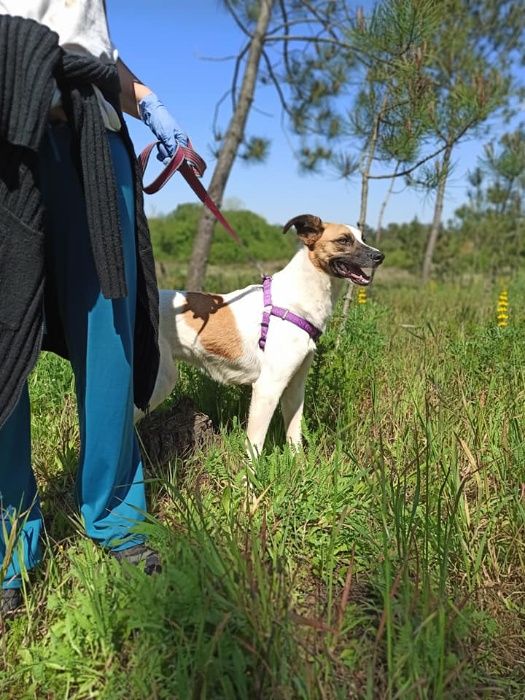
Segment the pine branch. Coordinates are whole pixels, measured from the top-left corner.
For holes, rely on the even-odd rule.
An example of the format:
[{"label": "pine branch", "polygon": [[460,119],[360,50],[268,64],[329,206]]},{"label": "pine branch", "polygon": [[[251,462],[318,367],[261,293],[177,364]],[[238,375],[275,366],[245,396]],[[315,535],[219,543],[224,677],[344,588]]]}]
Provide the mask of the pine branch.
[{"label": "pine branch", "polygon": [[240,70],[241,64],[245,56],[248,52],[250,48],[250,43],[248,42],[241,51],[237,57],[234,68],[232,79],[231,95],[232,99],[232,111],[234,114],[237,104],[237,86]]},{"label": "pine branch", "polygon": [[283,110],[289,117],[293,118],[293,113],[290,109],[286,101],[285,96],[283,92],[277,76],[275,74],[274,70],[267,52],[263,48],[262,55],[265,62],[268,72],[268,74],[276,90],[281,106]]},{"label": "pine branch", "polygon": [[[396,177],[400,177],[408,175],[425,163],[435,158],[439,155],[459,142],[462,137],[478,122],[478,119],[474,119],[469,122],[452,138],[449,137],[441,147],[429,155],[426,156],[402,171],[397,172]],[[369,175],[369,179],[389,179],[394,176],[391,172],[390,174],[380,175]]]}]

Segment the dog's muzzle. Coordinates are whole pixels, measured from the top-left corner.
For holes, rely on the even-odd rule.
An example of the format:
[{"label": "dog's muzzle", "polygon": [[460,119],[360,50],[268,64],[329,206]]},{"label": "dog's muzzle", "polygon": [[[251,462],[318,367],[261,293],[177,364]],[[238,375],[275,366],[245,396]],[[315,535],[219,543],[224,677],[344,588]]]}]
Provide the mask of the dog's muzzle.
[{"label": "dog's muzzle", "polygon": [[337,277],[346,278],[358,285],[365,286],[369,284],[371,280],[371,276],[364,272],[363,267],[368,268],[375,268],[383,262],[384,258],[384,254],[379,251],[374,249],[369,252],[360,254],[358,258],[355,257],[341,256],[331,259],[329,263],[332,274]]}]

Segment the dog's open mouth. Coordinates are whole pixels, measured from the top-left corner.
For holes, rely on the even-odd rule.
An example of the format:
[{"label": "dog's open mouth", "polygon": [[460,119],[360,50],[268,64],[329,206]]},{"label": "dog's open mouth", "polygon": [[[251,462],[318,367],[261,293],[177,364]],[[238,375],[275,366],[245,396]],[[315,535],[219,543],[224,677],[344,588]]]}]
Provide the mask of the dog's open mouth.
[{"label": "dog's open mouth", "polygon": [[346,278],[350,279],[353,283],[364,286],[368,285],[372,278],[367,274],[357,265],[344,258],[337,258],[330,261],[330,266],[334,275],[338,277]]}]

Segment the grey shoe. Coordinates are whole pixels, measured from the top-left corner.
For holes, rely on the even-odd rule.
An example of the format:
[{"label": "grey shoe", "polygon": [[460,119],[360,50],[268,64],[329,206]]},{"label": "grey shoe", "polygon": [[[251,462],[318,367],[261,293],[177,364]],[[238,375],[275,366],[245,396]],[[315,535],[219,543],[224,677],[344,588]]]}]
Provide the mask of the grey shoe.
[{"label": "grey shoe", "polygon": [[160,558],[157,552],[142,543],[123,550],[113,551],[109,552],[119,561],[126,561],[133,565],[139,565],[144,564],[144,572],[149,575],[160,573],[162,569]]},{"label": "grey shoe", "polygon": [[22,591],[18,588],[11,589],[2,589],[0,595],[0,616],[10,616],[15,613],[16,610],[21,607],[23,601],[22,596]]}]

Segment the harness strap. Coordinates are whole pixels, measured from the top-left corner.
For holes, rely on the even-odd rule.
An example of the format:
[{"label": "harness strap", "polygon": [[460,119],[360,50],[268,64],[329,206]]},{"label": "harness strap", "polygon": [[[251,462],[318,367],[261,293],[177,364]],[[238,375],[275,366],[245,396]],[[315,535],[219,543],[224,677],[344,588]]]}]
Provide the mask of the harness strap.
[{"label": "harness strap", "polygon": [[263,302],[264,306],[261,325],[261,331],[259,341],[259,346],[264,352],[271,315],[282,319],[290,322],[304,331],[311,337],[314,342],[318,342],[317,341],[323,332],[304,318],[295,314],[289,310],[284,308],[272,305],[271,288],[271,276],[263,276]]}]

